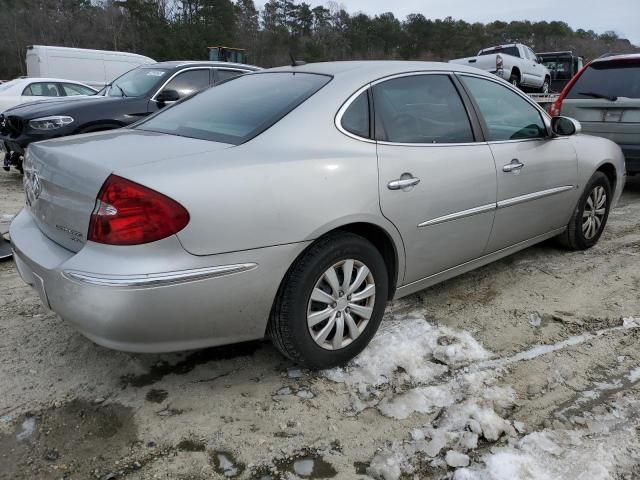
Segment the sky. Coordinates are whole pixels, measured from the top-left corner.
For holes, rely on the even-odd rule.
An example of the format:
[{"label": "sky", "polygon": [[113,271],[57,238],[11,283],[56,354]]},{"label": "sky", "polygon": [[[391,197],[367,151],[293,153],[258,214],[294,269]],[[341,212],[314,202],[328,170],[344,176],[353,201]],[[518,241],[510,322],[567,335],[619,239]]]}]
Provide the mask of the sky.
[{"label": "sky", "polygon": [[[509,21],[513,20],[548,21],[557,20],[566,22],[574,29],[582,28],[600,33],[612,30],[622,37],[627,38],[636,45],[640,46],[640,0],[458,0],[337,0],[350,13],[362,11],[368,14],[376,14],[390,11],[403,20],[409,13],[421,13],[429,19],[444,18],[448,16],[466,21],[487,23],[496,20]],[[324,5],[326,1],[304,0],[313,5]],[[255,5],[262,7],[266,1],[258,0]]]}]

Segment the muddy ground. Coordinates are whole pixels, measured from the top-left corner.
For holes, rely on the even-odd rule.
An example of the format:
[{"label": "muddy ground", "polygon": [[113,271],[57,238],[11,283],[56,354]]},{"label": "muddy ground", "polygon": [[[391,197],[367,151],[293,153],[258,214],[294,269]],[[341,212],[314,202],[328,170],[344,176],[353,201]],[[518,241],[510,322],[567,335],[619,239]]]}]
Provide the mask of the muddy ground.
[{"label": "muddy ground", "polygon": [[[369,467],[374,458],[412,443],[412,428],[437,424],[441,410],[432,408],[397,419],[384,414],[372,403],[368,409],[354,400],[363,393],[351,384],[328,379],[327,374],[302,371],[280,356],[267,341],[172,355],[138,355],[116,352],[94,345],[40,305],[37,295],[20,280],[12,262],[0,262],[0,479],[82,479],[327,478],[346,479],[393,475]],[[640,400],[640,375],[627,375],[640,365],[640,329],[622,329],[623,318],[640,317],[640,178],[631,179],[599,245],[586,252],[567,252],[548,242],[391,304],[380,334],[418,317],[433,325],[469,333],[496,361],[483,367],[496,372],[495,385],[510,389],[514,400],[497,411],[512,427],[495,441],[484,431],[477,446],[466,450],[473,465],[483,466],[487,455],[531,432],[583,432],[594,416],[613,411],[613,402]],[[406,478],[445,478],[455,475],[439,453],[434,454],[416,453],[399,473]],[[0,172],[0,224],[21,207],[22,197],[19,175]],[[610,476],[582,478],[638,478],[638,444],[615,445],[627,455],[607,466]],[[393,399],[418,385],[414,381],[383,384],[375,394]],[[586,432],[580,443],[606,449],[611,438]],[[462,365],[446,364],[447,375],[475,368],[473,361]],[[444,376],[428,382],[437,386]]]}]

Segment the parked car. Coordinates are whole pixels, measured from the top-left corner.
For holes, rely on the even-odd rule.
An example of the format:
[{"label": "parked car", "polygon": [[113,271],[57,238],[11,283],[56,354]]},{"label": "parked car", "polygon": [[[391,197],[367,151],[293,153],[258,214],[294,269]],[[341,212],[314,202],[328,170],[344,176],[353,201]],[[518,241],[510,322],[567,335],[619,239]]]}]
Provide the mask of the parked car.
[{"label": "parked car", "polygon": [[126,52],[97,50],[52,46],[35,45],[27,47],[26,55],[27,77],[59,77],[84,83],[97,88],[101,88],[126,72],[141,65],[155,63],[155,60],[145,56]]},{"label": "parked car", "polygon": [[455,64],[412,62],[338,62],[274,69],[245,75],[198,94],[129,128],[33,143],[24,162],[27,205],[9,227],[18,269],[24,280],[35,288],[43,302],[92,340],[109,348],[140,352],[185,350],[262,338],[267,333],[282,353],[302,365],[318,369],[343,364],[362,350],[376,332],[388,301],[417,291],[558,235],[571,249],[586,249],[596,244],[624,186],[624,160],[619,147],[606,139],[581,135],[579,122],[563,117],[551,118],[523,93],[493,75]]},{"label": "parked car", "polygon": [[626,167],[629,174],[640,173],[640,54],[610,56],[597,59],[588,64],[581,72],[577,74],[565,88],[550,110],[556,115],[569,115],[576,118],[582,123],[584,131],[590,134],[607,138],[619,144],[626,158]]},{"label": "parked car", "polygon": [[492,73],[508,81],[517,87],[534,89],[542,93],[549,93],[551,78],[550,72],[541,62],[531,48],[522,44],[515,43],[491,47],[479,51],[478,56],[451,60],[450,63],[454,63],[472,66]]},{"label": "parked car", "polygon": [[6,110],[0,117],[0,142],[6,151],[4,170],[13,166],[22,172],[22,161],[25,149],[32,142],[69,135],[114,129],[131,124],[152,113],[193,93],[237,75],[253,71],[259,68],[248,65],[219,62],[165,62],[141,66],[124,74],[95,96],[78,98],[65,98],[31,103]]},{"label": "parked car", "polygon": [[0,112],[17,105],[29,102],[51,98],[95,95],[98,91],[89,86],[78,82],[61,79],[45,78],[19,78],[0,85]]},{"label": "parked car", "polygon": [[584,66],[584,58],[576,55],[569,51],[559,51],[555,52],[548,52],[536,53],[541,60],[542,64],[550,71],[551,80],[550,85],[550,91],[555,92],[560,92],[568,83]]}]

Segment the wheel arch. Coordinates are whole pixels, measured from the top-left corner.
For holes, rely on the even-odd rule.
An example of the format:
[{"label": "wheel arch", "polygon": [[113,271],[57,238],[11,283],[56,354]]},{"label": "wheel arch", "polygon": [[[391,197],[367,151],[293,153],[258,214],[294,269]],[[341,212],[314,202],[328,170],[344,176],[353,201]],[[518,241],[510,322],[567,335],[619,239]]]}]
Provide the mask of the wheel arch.
[{"label": "wheel arch", "polygon": [[511,72],[511,76],[517,76],[520,80],[520,81],[522,80],[522,76],[519,67],[515,66],[513,66]]},{"label": "wheel arch", "polygon": [[611,191],[616,192],[617,180],[618,182],[616,168],[611,162],[605,162],[597,168],[596,172],[601,172],[605,174],[609,180],[611,187]]}]

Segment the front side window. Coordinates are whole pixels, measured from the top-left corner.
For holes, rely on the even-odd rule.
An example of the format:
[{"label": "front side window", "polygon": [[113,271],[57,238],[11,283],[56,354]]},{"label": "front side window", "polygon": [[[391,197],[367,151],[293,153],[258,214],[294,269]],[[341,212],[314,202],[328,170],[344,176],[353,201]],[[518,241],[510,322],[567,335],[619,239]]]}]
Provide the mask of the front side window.
[{"label": "front side window", "polygon": [[588,67],[581,75],[571,89],[566,98],[571,99],[585,99],[602,98],[615,101],[618,97],[632,98],[636,99],[640,98],[640,60],[625,59],[625,60],[595,62]]},{"label": "front side window", "polygon": [[451,79],[446,75],[416,75],[389,80],[374,86],[373,90],[376,124],[376,139],[396,143],[413,143],[420,144],[443,143],[466,143],[474,141],[471,124],[463,103]]},{"label": "front side window", "polygon": [[27,87],[23,92],[23,96],[36,96],[55,97],[60,96],[58,89],[55,83],[47,83],[43,82],[41,83],[34,83]]},{"label": "front side window", "polygon": [[177,75],[165,86],[163,90],[172,90],[177,92],[181,98],[209,87],[210,83],[210,74],[209,69],[200,69],[196,70],[187,70]]},{"label": "front side window", "polygon": [[346,131],[363,138],[370,138],[370,128],[369,101],[368,92],[366,91],[358,96],[350,105],[342,116],[341,125]]},{"label": "front side window", "polygon": [[519,95],[508,88],[495,82],[475,77],[461,76],[463,82],[476,102],[485,121],[488,131],[488,141],[499,141],[544,138],[546,134],[546,129],[540,113],[536,108]]},{"label": "front side window", "polygon": [[270,127],[314,94],[330,81],[331,77],[324,75],[292,72],[279,72],[244,75],[216,87],[203,91],[190,100],[178,103],[143,122],[135,128],[139,129],[237,145],[246,142]]}]

